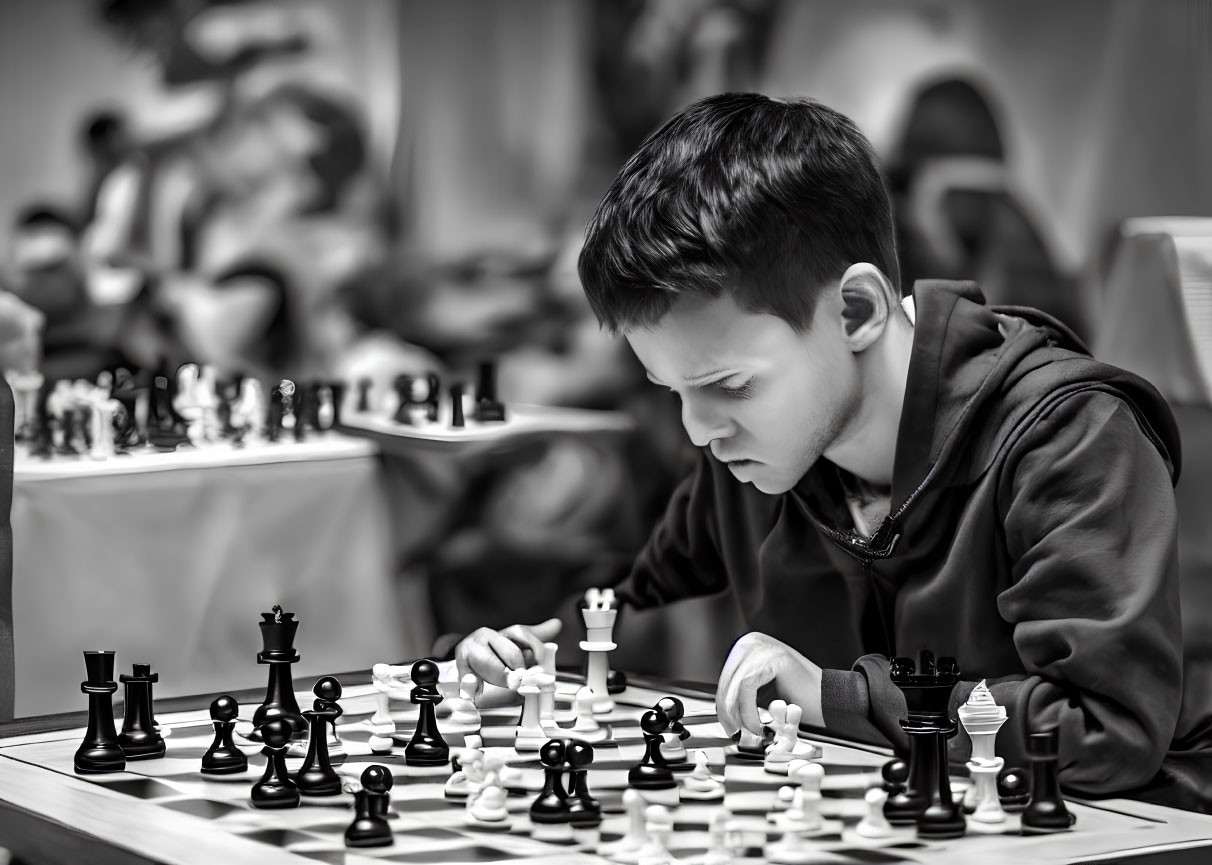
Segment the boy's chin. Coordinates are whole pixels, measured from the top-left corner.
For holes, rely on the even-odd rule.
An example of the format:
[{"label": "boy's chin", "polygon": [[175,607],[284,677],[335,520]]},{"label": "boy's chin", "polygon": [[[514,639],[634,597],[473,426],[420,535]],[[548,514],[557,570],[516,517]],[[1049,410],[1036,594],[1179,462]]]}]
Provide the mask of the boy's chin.
[{"label": "boy's chin", "polygon": [[767,495],[780,495],[787,492],[794,487],[795,483],[774,473],[763,473],[744,480],[750,483],[760,492]]}]

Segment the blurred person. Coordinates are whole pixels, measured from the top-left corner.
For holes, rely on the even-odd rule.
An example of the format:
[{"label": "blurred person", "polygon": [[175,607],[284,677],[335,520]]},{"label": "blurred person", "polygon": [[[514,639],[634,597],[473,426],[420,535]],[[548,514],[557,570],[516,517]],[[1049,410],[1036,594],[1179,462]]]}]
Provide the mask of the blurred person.
[{"label": "blurred person", "polygon": [[[731,589],[750,631],[734,643],[721,672],[715,705],[724,728],[761,737],[758,698],[777,696],[801,706],[806,724],[851,738],[904,746],[904,695],[889,679],[890,659],[927,649],[958,658],[965,675],[950,696],[954,707],[983,679],[1010,717],[997,743],[1008,765],[1026,765],[1028,733],[1059,727],[1061,784],[1081,794],[1130,794],[1198,810],[1212,809],[1212,728],[1184,708],[1174,492],[1181,454],[1173,417],[1157,391],[1139,377],[1095,361],[1066,326],[1039,311],[988,306],[974,282],[918,281],[906,297],[900,291],[891,205],[871,146],[851,120],[812,100],[728,93],[697,102],[660,127],[626,163],[590,222],[578,269],[591,305],[603,326],[625,338],[653,382],[677,394],[686,434],[701,453],[616,595],[639,610]],[[458,666],[498,685],[560,629],[556,618],[535,626],[476,629],[454,648]],[[966,737],[955,738],[953,757],[963,760]]]},{"label": "blurred person", "polygon": [[902,286],[907,290],[920,278],[975,279],[993,303],[1037,308],[1054,315],[1080,334],[1086,332],[1076,278],[1063,273],[1057,264],[1042,219],[1008,165],[997,115],[989,99],[974,83],[959,77],[923,84],[914,94],[902,134],[887,160],[887,177],[895,211]]},{"label": "blurred person", "polygon": [[44,318],[42,370],[48,379],[75,378],[95,378],[100,371],[121,362],[124,356],[120,347],[123,312],[121,308],[96,303],[89,292],[85,270],[79,252],[79,226],[67,212],[50,206],[33,205],[17,216],[12,232],[9,268],[0,280],[0,286],[41,312]]}]

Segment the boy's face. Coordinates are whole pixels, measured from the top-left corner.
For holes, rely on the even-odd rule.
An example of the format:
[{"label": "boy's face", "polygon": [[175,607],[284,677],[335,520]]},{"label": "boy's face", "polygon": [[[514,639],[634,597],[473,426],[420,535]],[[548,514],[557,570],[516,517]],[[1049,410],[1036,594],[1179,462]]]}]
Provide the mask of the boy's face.
[{"label": "boy's face", "polygon": [[787,322],[771,314],[743,311],[727,293],[719,299],[680,299],[656,327],[630,330],[624,335],[653,381],[674,391],[682,401],[682,423],[695,446],[709,446],[713,456],[725,464],[738,480],[751,483],[765,494],[779,494],[792,488],[856,418],[860,401],[858,370],[842,325],[840,292],[835,289],[821,296],[810,330],[798,334]]}]

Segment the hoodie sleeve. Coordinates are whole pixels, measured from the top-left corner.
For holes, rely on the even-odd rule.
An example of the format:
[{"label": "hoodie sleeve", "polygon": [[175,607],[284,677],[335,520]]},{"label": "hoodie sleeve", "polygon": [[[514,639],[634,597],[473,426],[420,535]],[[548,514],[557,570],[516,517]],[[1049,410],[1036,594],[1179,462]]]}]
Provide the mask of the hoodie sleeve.
[{"label": "hoodie sleeve", "polygon": [[[1175,502],[1169,469],[1126,402],[1103,391],[1088,391],[1063,399],[1013,444],[998,491],[1005,540],[1015,582],[997,598],[1000,615],[1014,626],[1013,638],[1027,675],[1016,681],[1002,681],[990,686],[995,699],[1008,708],[1009,720],[999,735],[998,748],[1010,764],[1024,765],[1027,732],[1049,726],[1060,726],[1060,781],[1072,790],[1095,794],[1118,792],[1146,783],[1158,770],[1173,736],[1181,701],[1182,677],[1181,621],[1178,588]],[[957,689],[955,703],[972,689],[969,682]]]},{"label": "hoodie sleeve", "polygon": [[645,609],[687,598],[709,594],[722,590],[727,586],[727,576],[717,543],[715,492],[712,475],[706,456],[701,456],[693,473],[675,489],[663,516],[656,525],[628,575],[616,588],[616,593],[624,603],[638,609]]}]

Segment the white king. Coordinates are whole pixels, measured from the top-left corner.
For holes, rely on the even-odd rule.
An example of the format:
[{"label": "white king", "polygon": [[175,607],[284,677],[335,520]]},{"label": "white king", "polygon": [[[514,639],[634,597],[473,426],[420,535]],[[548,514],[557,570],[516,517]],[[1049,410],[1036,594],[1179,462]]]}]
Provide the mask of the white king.
[{"label": "white king", "polygon": [[592,710],[596,715],[612,712],[614,705],[607,688],[608,666],[607,654],[618,646],[611,638],[618,611],[615,607],[615,597],[613,589],[589,588],[585,594],[586,607],[581,612],[586,628],[586,640],[580,642],[580,648],[588,654],[586,681],[594,697]]}]

